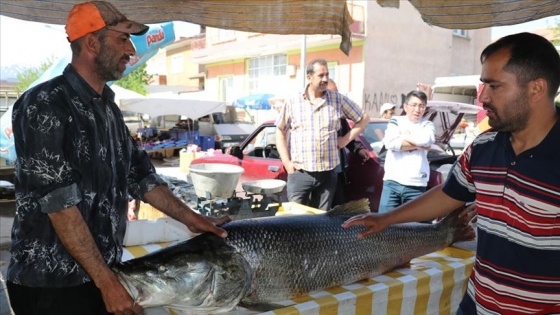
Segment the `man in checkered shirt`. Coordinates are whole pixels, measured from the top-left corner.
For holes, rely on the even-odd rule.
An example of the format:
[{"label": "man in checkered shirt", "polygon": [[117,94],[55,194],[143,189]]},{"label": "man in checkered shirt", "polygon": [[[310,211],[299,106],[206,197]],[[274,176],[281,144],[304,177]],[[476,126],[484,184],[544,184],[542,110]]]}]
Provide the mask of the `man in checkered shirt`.
[{"label": "man in checkered shirt", "polygon": [[[369,122],[369,116],[361,110],[359,106],[347,97],[334,91],[328,90],[329,75],[327,62],[322,59],[314,59],[308,65],[306,71],[309,82],[303,93],[285,103],[276,121],[277,128],[276,139],[277,148],[284,166],[288,174],[287,191],[289,200],[321,209],[328,210],[331,205],[337,184],[337,175],[336,168],[340,164],[339,149],[344,147],[361,133]],[[337,137],[337,132],[340,128],[340,118],[345,118],[356,122],[353,128],[342,137]]]}]

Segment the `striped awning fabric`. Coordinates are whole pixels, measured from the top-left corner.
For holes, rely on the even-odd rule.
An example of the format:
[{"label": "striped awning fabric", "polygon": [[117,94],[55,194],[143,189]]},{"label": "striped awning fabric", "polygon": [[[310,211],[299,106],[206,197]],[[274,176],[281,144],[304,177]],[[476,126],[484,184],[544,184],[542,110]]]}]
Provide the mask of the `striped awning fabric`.
[{"label": "striped awning fabric", "polygon": [[[517,24],[560,14],[560,1],[556,0],[410,0],[410,2],[420,13],[424,21],[428,24],[448,29],[474,29]],[[399,0],[377,0],[381,5],[398,6]]]},{"label": "striped awning fabric", "polygon": [[[245,0],[241,1],[221,0],[183,0],[167,1],[111,0],[112,4],[130,19],[144,23],[159,23],[171,21],[183,21],[215,28],[230,29],[249,32],[277,34],[339,34],[342,38],[340,47],[347,55],[351,48],[351,36],[350,25],[353,21],[344,0],[316,0],[312,1],[300,0]],[[85,1],[67,0],[43,0],[37,1],[15,0],[2,0],[0,7],[0,14],[19,19],[37,22],[65,25],[68,13],[74,4]]]},{"label": "striped awning fabric", "polygon": [[[146,23],[160,23],[175,20],[189,22],[210,27],[260,33],[283,34],[340,34],[342,38],[340,47],[347,54],[351,48],[351,35],[350,26],[353,21],[347,9],[346,1],[338,0],[244,0],[240,1],[224,0],[176,0],[172,1],[156,0],[149,1],[133,0],[110,0],[114,5],[131,19]],[[560,1],[556,0],[408,0],[421,14],[424,21],[428,24],[450,29],[473,29],[516,24],[549,16],[560,15]],[[15,18],[37,22],[63,25],[72,6],[83,0],[2,0],[0,4],[0,14]],[[398,7],[401,0],[376,0],[383,7]]]}]

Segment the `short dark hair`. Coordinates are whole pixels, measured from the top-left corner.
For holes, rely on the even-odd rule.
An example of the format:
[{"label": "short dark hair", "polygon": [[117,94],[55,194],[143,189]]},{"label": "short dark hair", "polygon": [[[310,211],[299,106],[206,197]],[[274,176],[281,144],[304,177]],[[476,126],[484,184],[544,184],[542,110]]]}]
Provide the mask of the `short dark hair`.
[{"label": "short dark hair", "polygon": [[[78,55],[81,51],[82,50],[81,43],[85,40],[85,36],[83,36],[71,42],[70,41],[70,45],[72,53]],[[91,33],[97,36],[100,41],[105,41],[105,40],[107,36],[108,29],[105,27]]]},{"label": "short dark hair", "polygon": [[416,97],[420,99],[426,104],[427,104],[428,100],[427,96],[424,92],[417,90],[411,90],[406,96],[406,102],[407,104],[411,97]]},{"label": "short dark hair", "polygon": [[480,60],[483,64],[486,59],[498,51],[504,49],[509,49],[510,53],[510,57],[504,69],[506,71],[515,75],[520,86],[525,86],[531,81],[540,78],[544,78],[548,84],[548,95],[553,99],[560,85],[560,57],[556,49],[553,44],[543,37],[535,34],[525,32],[506,36],[502,38],[486,47],[481,54]]},{"label": "short dark hair", "polygon": [[306,73],[308,75],[310,75],[314,73],[314,65],[318,63],[319,64],[328,67],[328,64],[326,60],[321,58],[317,58],[310,61],[307,66]]}]

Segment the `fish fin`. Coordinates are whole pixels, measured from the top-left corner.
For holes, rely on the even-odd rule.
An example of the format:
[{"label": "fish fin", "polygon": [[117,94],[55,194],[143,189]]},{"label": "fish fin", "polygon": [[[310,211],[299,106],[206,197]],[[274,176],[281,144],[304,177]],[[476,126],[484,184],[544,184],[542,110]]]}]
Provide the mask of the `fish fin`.
[{"label": "fish fin", "polygon": [[473,211],[470,209],[474,209],[475,205],[471,204],[472,205],[464,205],[454,210],[445,216],[438,224],[442,226],[448,226],[453,228],[453,238],[451,242],[452,244],[457,242],[466,241],[472,241],[475,237],[475,232],[472,226],[469,221],[465,221],[465,219],[469,219],[473,216],[464,216],[460,217],[461,214],[468,211]]},{"label": "fish fin", "polygon": [[279,304],[271,303],[250,303],[240,302],[239,305],[240,306],[252,311],[256,311],[261,313],[264,312],[268,312],[273,310],[283,308],[287,306]]},{"label": "fish fin", "polygon": [[356,200],[350,201],[341,205],[336,206],[327,212],[327,215],[333,216],[342,215],[354,215],[366,213],[370,212],[369,203],[369,199],[365,198]]}]

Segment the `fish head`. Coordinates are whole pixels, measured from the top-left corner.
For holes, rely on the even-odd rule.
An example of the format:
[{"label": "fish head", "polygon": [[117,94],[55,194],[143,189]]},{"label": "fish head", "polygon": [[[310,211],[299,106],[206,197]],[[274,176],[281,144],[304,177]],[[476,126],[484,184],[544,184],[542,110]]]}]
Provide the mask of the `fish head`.
[{"label": "fish head", "polygon": [[190,246],[180,246],[169,251],[155,252],[151,254],[116,265],[113,269],[121,282],[135,301],[144,308],[158,306],[171,307],[180,310],[207,312],[221,312],[233,309],[248,293],[252,279],[252,270],[247,261],[228,246],[217,247],[213,246],[203,247],[204,242]]}]

